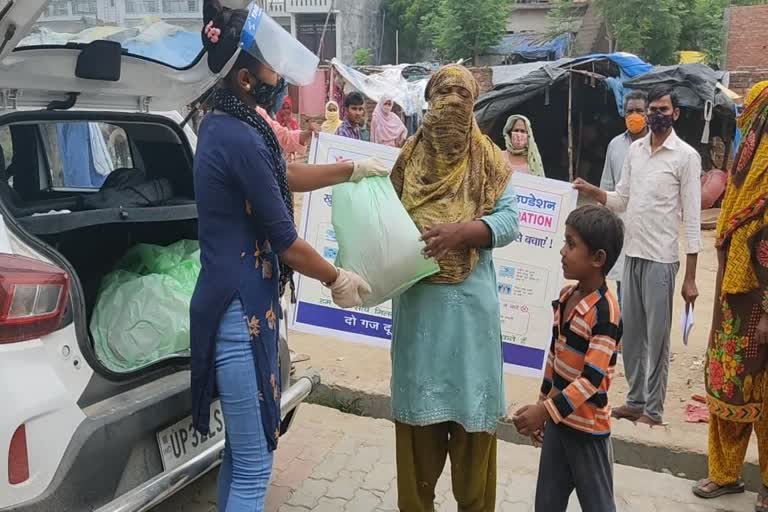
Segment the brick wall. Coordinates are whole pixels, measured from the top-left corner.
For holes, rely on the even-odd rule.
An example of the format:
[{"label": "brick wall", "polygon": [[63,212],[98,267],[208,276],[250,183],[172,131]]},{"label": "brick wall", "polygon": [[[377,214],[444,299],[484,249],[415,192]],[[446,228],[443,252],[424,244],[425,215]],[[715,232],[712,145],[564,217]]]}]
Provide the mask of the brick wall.
[{"label": "brick wall", "polygon": [[489,91],[493,88],[492,77],[492,72],[491,68],[486,66],[487,67],[470,67],[468,68],[471,72],[477,81],[480,87],[481,93],[482,94]]},{"label": "brick wall", "polygon": [[761,69],[757,69],[733,71],[730,72],[730,79],[729,88],[743,96],[747,93],[752,86],[761,81],[768,80],[768,67]]},{"label": "brick wall", "polygon": [[768,69],[768,37],[766,37],[766,27],[768,27],[768,5],[760,5],[756,6],[731,7],[728,12],[728,30],[726,64],[726,69],[732,71],[762,69]]}]

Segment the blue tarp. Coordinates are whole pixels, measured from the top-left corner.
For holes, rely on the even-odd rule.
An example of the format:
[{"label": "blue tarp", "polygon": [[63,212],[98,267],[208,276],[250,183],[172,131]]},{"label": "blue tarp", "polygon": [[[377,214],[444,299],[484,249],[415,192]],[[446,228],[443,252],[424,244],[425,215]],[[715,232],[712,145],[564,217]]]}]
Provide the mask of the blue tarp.
[{"label": "blue tarp", "polygon": [[[611,54],[595,54],[588,56],[582,58],[585,60],[591,60],[603,58],[610,60],[619,67],[620,73],[619,77],[609,77],[604,81],[613,93],[616,101],[617,110],[620,116],[624,116],[624,97],[627,92],[624,87],[624,82],[630,79],[650,72],[654,67],[633,54],[625,53],[613,53]],[[576,59],[572,65],[578,65],[581,59]]]},{"label": "blue tarp", "polygon": [[488,55],[497,55],[508,56],[517,55],[526,61],[556,60],[564,57],[573,38],[572,34],[563,34],[552,39],[543,38],[539,35],[535,34],[518,33],[516,34],[509,34],[503,37],[499,45],[487,51]]}]

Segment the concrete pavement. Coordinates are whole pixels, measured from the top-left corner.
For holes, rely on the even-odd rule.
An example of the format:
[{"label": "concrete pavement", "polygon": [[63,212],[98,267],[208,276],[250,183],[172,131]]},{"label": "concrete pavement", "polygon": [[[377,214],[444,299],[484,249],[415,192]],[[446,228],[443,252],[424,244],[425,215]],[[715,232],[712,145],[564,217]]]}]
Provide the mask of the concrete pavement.
[{"label": "concrete pavement", "polygon": [[[303,405],[291,431],[282,440],[276,456],[274,475],[268,498],[267,512],[374,512],[397,511],[396,500],[394,446],[394,427],[389,421],[342,414],[336,410],[314,405]],[[755,495],[750,493],[707,501],[696,498],[690,493],[691,481],[660,473],[619,465],[615,469],[616,502],[619,511],[636,512],[700,512],[753,511]],[[531,447],[499,442],[497,510],[503,512],[532,512],[538,462],[538,451]],[[153,512],[216,512],[216,477],[215,472],[188,487],[157,508]],[[451,495],[449,474],[447,469],[438,485],[437,512],[456,511],[456,504]],[[569,512],[580,510],[574,495]]]}]

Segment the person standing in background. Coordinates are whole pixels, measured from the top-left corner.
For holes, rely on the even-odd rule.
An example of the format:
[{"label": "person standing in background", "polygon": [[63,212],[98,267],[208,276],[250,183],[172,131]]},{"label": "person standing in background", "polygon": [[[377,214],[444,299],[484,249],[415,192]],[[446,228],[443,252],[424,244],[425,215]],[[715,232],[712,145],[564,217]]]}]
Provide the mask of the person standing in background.
[{"label": "person standing in background", "polygon": [[342,123],[340,119],[339,106],[336,101],[331,100],[327,102],[325,109],[325,120],[321,126],[320,130],[322,133],[335,134]]},{"label": "person standing in background", "polygon": [[313,134],[318,133],[320,128],[317,123],[310,123],[308,130],[293,130],[282,125],[276,120],[272,118],[268,112],[263,108],[257,106],[255,110],[270,127],[274,133],[277,139],[283,153],[287,155],[296,154],[302,155],[306,153],[307,147],[311,141]]},{"label": "person standing in background", "polygon": [[344,103],[346,113],[345,118],[341,125],[337,128],[336,135],[359,140],[364,140],[361,134],[361,130],[365,123],[366,112],[365,111],[365,100],[361,93],[353,92],[346,96]]},{"label": "person standing in background", "polygon": [[754,430],[757,437],[758,455],[762,484],[759,490],[755,510],[765,512],[768,508],[768,396],[766,392],[768,353],[768,80],[753,86],[745,100],[745,109],[737,123],[744,136],[730,175],[717,228],[718,269],[716,285],[717,296],[714,304],[705,375],[709,413],[708,477],[696,483],[693,489],[695,495],[707,499],[729,494],[744,492],[745,486],[741,477],[747,449]]},{"label": "person standing in background", "polygon": [[[608,146],[600,187],[605,192],[614,192],[620,180],[626,156],[632,143],[646,136],[648,132],[646,113],[647,109],[647,95],[641,91],[633,91],[625,96],[624,107],[625,122],[627,130],[613,139]],[[621,277],[623,273],[625,256],[623,250],[615,264],[608,275],[608,279],[616,281],[617,287],[617,297],[621,305]]]},{"label": "person standing in background", "polygon": [[297,121],[294,116],[293,109],[293,102],[290,96],[285,98],[281,107],[278,111],[276,117],[277,122],[284,127],[290,130],[298,130],[299,126]]},{"label": "person standing in background", "polygon": [[545,174],[541,157],[534,137],[530,121],[527,117],[516,114],[509,117],[505,125],[504,131],[504,135],[507,151],[504,153],[512,172],[520,172],[545,178]]},{"label": "person standing in background", "polygon": [[682,222],[686,245],[686,271],[681,293],[687,307],[692,307],[697,297],[696,274],[698,254],[702,249],[700,221],[701,215],[701,159],[698,152],[678,137],[673,127],[680,116],[679,102],[675,93],[668,86],[657,86],[650,92],[648,122],[651,133],[630,146],[616,190],[608,193],[580,178],[574,182],[574,188],[616,212],[626,212],[626,259],[622,282],[623,305],[622,314],[626,334],[623,350],[624,365],[629,387],[626,405],[613,409],[613,416],[653,426],[662,424],[670,361],[670,341],[675,280],[679,267],[679,230]]},{"label": "person standing in background", "polygon": [[404,124],[398,115],[393,112],[394,102],[390,96],[384,95],[378,103],[373,113],[371,125],[371,141],[375,143],[399,148],[403,145],[407,137],[407,130]]}]

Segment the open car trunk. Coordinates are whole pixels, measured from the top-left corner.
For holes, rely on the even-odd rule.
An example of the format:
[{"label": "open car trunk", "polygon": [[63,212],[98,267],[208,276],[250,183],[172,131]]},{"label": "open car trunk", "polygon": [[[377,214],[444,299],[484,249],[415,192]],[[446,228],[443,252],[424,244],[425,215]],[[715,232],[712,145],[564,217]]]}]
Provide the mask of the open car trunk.
[{"label": "open car trunk", "polygon": [[[82,292],[82,299],[72,305],[77,324],[86,326],[78,343],[92,353],[107,373],[133,374],[189,357],[188,306],[200,264],[197,243],[197,216],[192,175],[192,151],[182,128],[165,117],[142,114],[118,114],[71,112],[24,112],[4,116],[0,128],[0,199],[19,227],[65,260]],[[173,265],[183,263],[184,278],[172,274],[179,269],[171,265],[159,270],[143,261],[148,255],[163,258],[174,243],[186,251]]]}]

